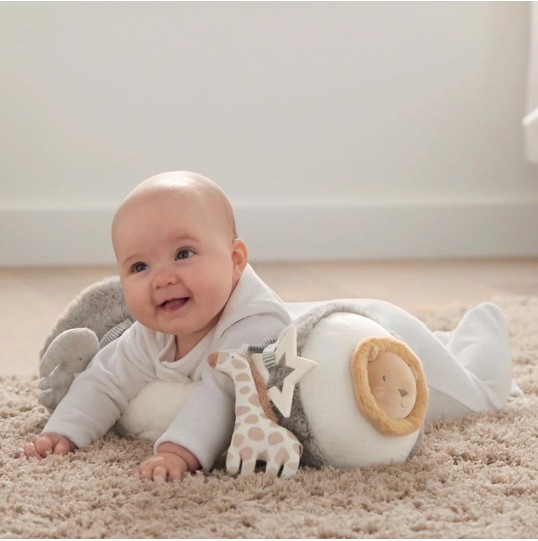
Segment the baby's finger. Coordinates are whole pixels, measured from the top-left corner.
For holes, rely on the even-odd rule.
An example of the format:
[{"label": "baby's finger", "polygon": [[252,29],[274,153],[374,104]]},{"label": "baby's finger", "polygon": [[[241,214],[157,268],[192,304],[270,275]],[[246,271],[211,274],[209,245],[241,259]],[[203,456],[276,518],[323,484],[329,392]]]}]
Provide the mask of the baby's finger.
[{"label": "baby's finger", "polygon": [[153,469],[152,475],[152,479],[156,481],[159,480],[166,480],[169,472],[165,465],[159,464],[160,465],[156,465]]},{"label": "baby's finger", "polygon": [[24,447],[20,456],[24,455],[28,458],[36,458],[40,459],[43,458],[38,452],[36,449],[34,441],[33,441],[26,443]]},{"label": "baby's finger", "polygon": [[39,455],[39,457],[44,458],[53,453],[53,444],[51,440],[48,436],[40,435],[33,439],[33,442],[35,450]]},{"label": "baby's finger", "polygon": [[184,470],[182,467],[178,466],[169,466],[168,469],[168,479],[171,480],[180,480],[183,478],[184,474]]},{"label": "baby's finger", "polygon": [[145,461],[138,466],[138,475],[140,479],[153,480],[153,473],[155,465],[152,459],[150,459]]},{"label": "baby's finger", "polygon": [[59,455],[64,455],[69,453],[72,449],[72,447],[69,441],[65,439],[60,439],[56,444],[53,450],[54,454]]}]

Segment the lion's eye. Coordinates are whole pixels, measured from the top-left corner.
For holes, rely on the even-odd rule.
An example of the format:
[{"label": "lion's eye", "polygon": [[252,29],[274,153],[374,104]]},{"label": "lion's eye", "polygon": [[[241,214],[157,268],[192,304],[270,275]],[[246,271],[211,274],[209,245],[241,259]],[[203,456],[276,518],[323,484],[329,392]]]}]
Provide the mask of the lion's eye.
[{"label": "lion's eye", "polygon": [[383,374],[382,379],[385,383],[387,379],[386,375],[385,374],[384,376]]}]

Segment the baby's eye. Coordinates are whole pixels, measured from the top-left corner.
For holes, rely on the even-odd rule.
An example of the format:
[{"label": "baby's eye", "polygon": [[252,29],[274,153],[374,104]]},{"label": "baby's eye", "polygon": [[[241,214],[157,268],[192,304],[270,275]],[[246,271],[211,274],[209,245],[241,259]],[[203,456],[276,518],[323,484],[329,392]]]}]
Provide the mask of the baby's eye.
[{"label": "baby's eye", "polygon": [[132,272],[137,273],[141,272],[147,269],[148,268],[147,264],[146,264],[142,262],[138,262],[136,263],[131,266]]},{"label": "baby's eye", "polygon": [[179,249],[176,255],[176,260],[185,259],[192,257],[194,254],[193,250],[187,249]]}]

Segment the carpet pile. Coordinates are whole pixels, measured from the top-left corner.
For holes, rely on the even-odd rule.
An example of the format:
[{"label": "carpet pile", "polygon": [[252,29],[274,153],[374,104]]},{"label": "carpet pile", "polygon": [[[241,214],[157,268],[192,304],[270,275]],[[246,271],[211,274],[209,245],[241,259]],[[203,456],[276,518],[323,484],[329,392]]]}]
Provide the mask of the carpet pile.
[{"label": "carpet pile", "polygon": [[[526,396],[511,399],[507,407],[498,413],[480,414],[427,427],[422,450],[407,462],[366,471],[341,471],[329,468],[318,470],[303,469],[291,480],[276,479],[260,473],[251,476],[232,478],[219,468],[209,475],[195,474],[178,483],[141,482],[134,474],[136,465],[151,453],[151,444],[110,434],[87,449],[62,457],[50,457],[43,461],[16,459],[11,456],[20,445],[43,427],[49,413],[37,403],[36,379],[22,376],[0,378],[0,537],[5,538],[442,538],[537,538],[538,526],[538,297],[506,296],[494,298],[510,319],[514,376]],[[452,329],[468,306],[455,304],[433,311],[416,314],[433,329]]]}]

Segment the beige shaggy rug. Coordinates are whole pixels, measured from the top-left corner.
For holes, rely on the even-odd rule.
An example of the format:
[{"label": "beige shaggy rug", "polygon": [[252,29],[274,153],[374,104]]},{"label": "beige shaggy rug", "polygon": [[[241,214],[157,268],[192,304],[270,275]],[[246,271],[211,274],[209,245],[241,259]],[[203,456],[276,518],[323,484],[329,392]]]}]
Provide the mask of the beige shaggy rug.
[{"label": "beige shaggy rug", "polygon": [[[422,451],[406,463],[367,471],[303,470],[292,480],[275,479],[260,473],[249,477],[232,478],[219,470],[207,476],[196,474],[179,483],[140,482],[134,474],[135,466],[151,452],[150,444],[111,435],[85,450],[67,456],[38,461],[12,458],[13,450],[43,426],[48,414],[37,402],[36,381],[25,377],[0,378],[0,536],[4,538],[311,538],[365,537],[382,538],[537,538],[538,527],[538,297],[509,296],[493,299],[504,309],[511,322],[514,375],[527,396],[512,399],[503,411],[493,414],[481,414],[428,427]],[[467,307],[455,305],[434,312],[417,314],[433,329],[451,329]]]}]

